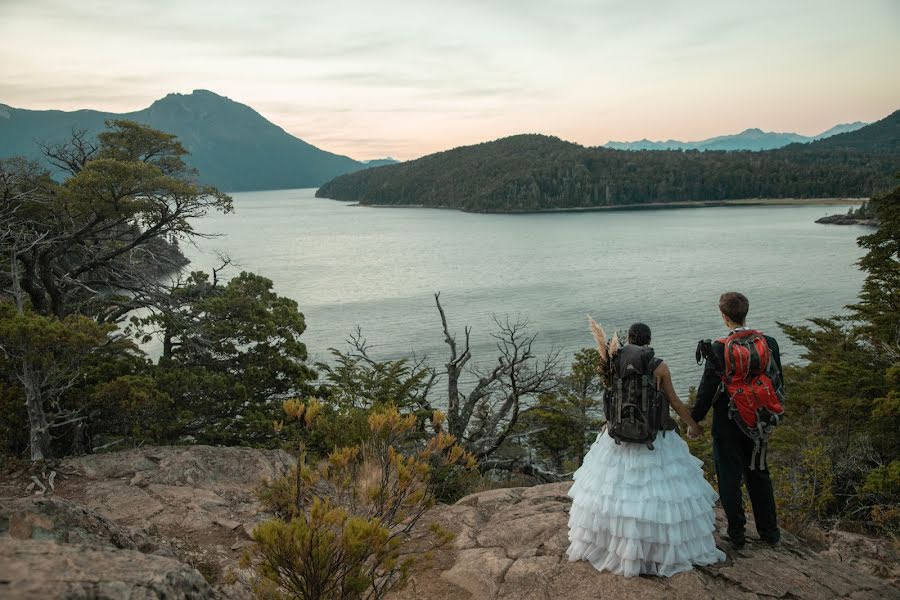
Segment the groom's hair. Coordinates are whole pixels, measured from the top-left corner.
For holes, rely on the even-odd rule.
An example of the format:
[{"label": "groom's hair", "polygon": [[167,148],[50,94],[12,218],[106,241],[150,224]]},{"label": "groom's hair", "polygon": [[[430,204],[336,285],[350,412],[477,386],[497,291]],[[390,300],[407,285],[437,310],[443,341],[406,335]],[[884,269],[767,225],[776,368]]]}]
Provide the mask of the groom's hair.
[{"label": "groom's hair", "polygon": [[633,323],[628,330],[628,343],[643,346],[649,344],[651,340],[651,330],[645,323]]},{"label": "groom's hair", "polygon": [[719,310],[734,323],[740,325],[744,325],[746,321],[746,317],[749,310],[749,301],[746,296],[738,292],[727,292],[722,294],[719,300]]}]

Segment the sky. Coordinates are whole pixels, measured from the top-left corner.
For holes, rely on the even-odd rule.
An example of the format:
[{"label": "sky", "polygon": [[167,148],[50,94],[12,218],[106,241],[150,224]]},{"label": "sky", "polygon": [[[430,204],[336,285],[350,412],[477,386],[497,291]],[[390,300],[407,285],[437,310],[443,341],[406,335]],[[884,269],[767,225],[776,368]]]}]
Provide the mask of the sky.
[{"label": "sky", "polygon": [[0,102],[19,108],[72,110],[86,108],[117,112],[137,111],[169,93],[208,89],[248,105],[289,132],[321,148],[361,159],[389,156],[403,159],[519,133],[545,133],[586,145],[646,138],[694,140],[756,128],[813,135],[839,123],[876,120],[900,108],[900,0],[620,0],[327,0],[77,0],[0,0]]}]

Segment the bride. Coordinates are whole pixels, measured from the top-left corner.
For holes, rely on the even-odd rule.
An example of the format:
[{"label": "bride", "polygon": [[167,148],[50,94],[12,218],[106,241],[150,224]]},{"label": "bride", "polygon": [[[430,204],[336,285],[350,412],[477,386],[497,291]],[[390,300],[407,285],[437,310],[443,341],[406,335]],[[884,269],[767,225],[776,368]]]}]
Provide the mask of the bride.
[{"label": "bride", "polygon": [[[647,443],[618,442],[611,437],[608,424],[590,449],[581,466],[574,474],[574,482],[568,494],[573,500],[569,521],[569,561],[588,560],[596,569],[630,577],[642,574],[669,576],[692,569],[692,565],[709,565],[725,559],[724,553],[716,547],[713,535],[715,520],[713,507],[718,495],[704,478],[700,460],[691,455],[687,445],[674,431],[661,431]],[[604,363],[613,363],[618,354],[625,355],[631,350],[652,358],[650,328],[640,323],[632,325],[628,333],[628,344],[619,349],[617,336],[608,347],[602,329],[591,320]],[[646,363],[648,373],[674,410],[688,426],[688,437],[694,438],[700,435],[700,428],[674,391],[668,366],[657,358]],[[663,401],[664,421],[671,419]]]}]

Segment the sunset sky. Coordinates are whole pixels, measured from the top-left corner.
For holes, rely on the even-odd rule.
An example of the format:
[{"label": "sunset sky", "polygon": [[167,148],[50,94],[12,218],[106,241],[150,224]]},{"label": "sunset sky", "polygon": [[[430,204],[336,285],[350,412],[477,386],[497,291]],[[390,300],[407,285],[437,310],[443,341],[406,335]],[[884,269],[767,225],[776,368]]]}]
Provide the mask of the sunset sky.
[{"label": "sunset sky", "polygon": [[0,0],[0,102],[19,108],[71,110],[85,108],[124,112],[143,108],[168,93],[205,88],[249,105],[293,134],[324,149],[364,159],[390,155],[404,160],[447,148],[525,132],[547,133],[587,145],[645,138],[695,140],[749,128],[815,134],[838,123],[877,120],[900,107],[900,0],[764,0],[734,2],[726,0],[545,0],[353,1],[263,0]]}]

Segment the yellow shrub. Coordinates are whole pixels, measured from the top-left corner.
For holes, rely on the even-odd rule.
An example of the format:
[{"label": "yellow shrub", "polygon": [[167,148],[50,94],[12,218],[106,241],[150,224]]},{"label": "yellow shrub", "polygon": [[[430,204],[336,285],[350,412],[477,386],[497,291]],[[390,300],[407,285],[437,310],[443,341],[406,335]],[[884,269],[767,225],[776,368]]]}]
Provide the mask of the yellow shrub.
[{"label": "yellow shrub", "polygon": [[[427,528],[415,527],[435,501],[432,473],[433,468],[475,468],[474,457],[460,448],[453,437],[439,431],[416,452],[406,453],[398,449],[407,448],[416,432],[417,419],[392,407],[371,413],[368,420],[371,436],[361,447],[338,448],[313,467],[300,443],[297,466],[290,474],[263,486],[258,496],[278,517],[254,530],[255,547],[245,563],[255,568],[253,587],[260,599],[345,600],[382,596],[387,590],[399,587],[406,583],[411,567],[427,561],[434,550],[448,543],[453,536],[435,524]],[[284,408],[288,418],[301,421],[306,429],[314,426],[319,409],[299,401],[287,401]]]}]

